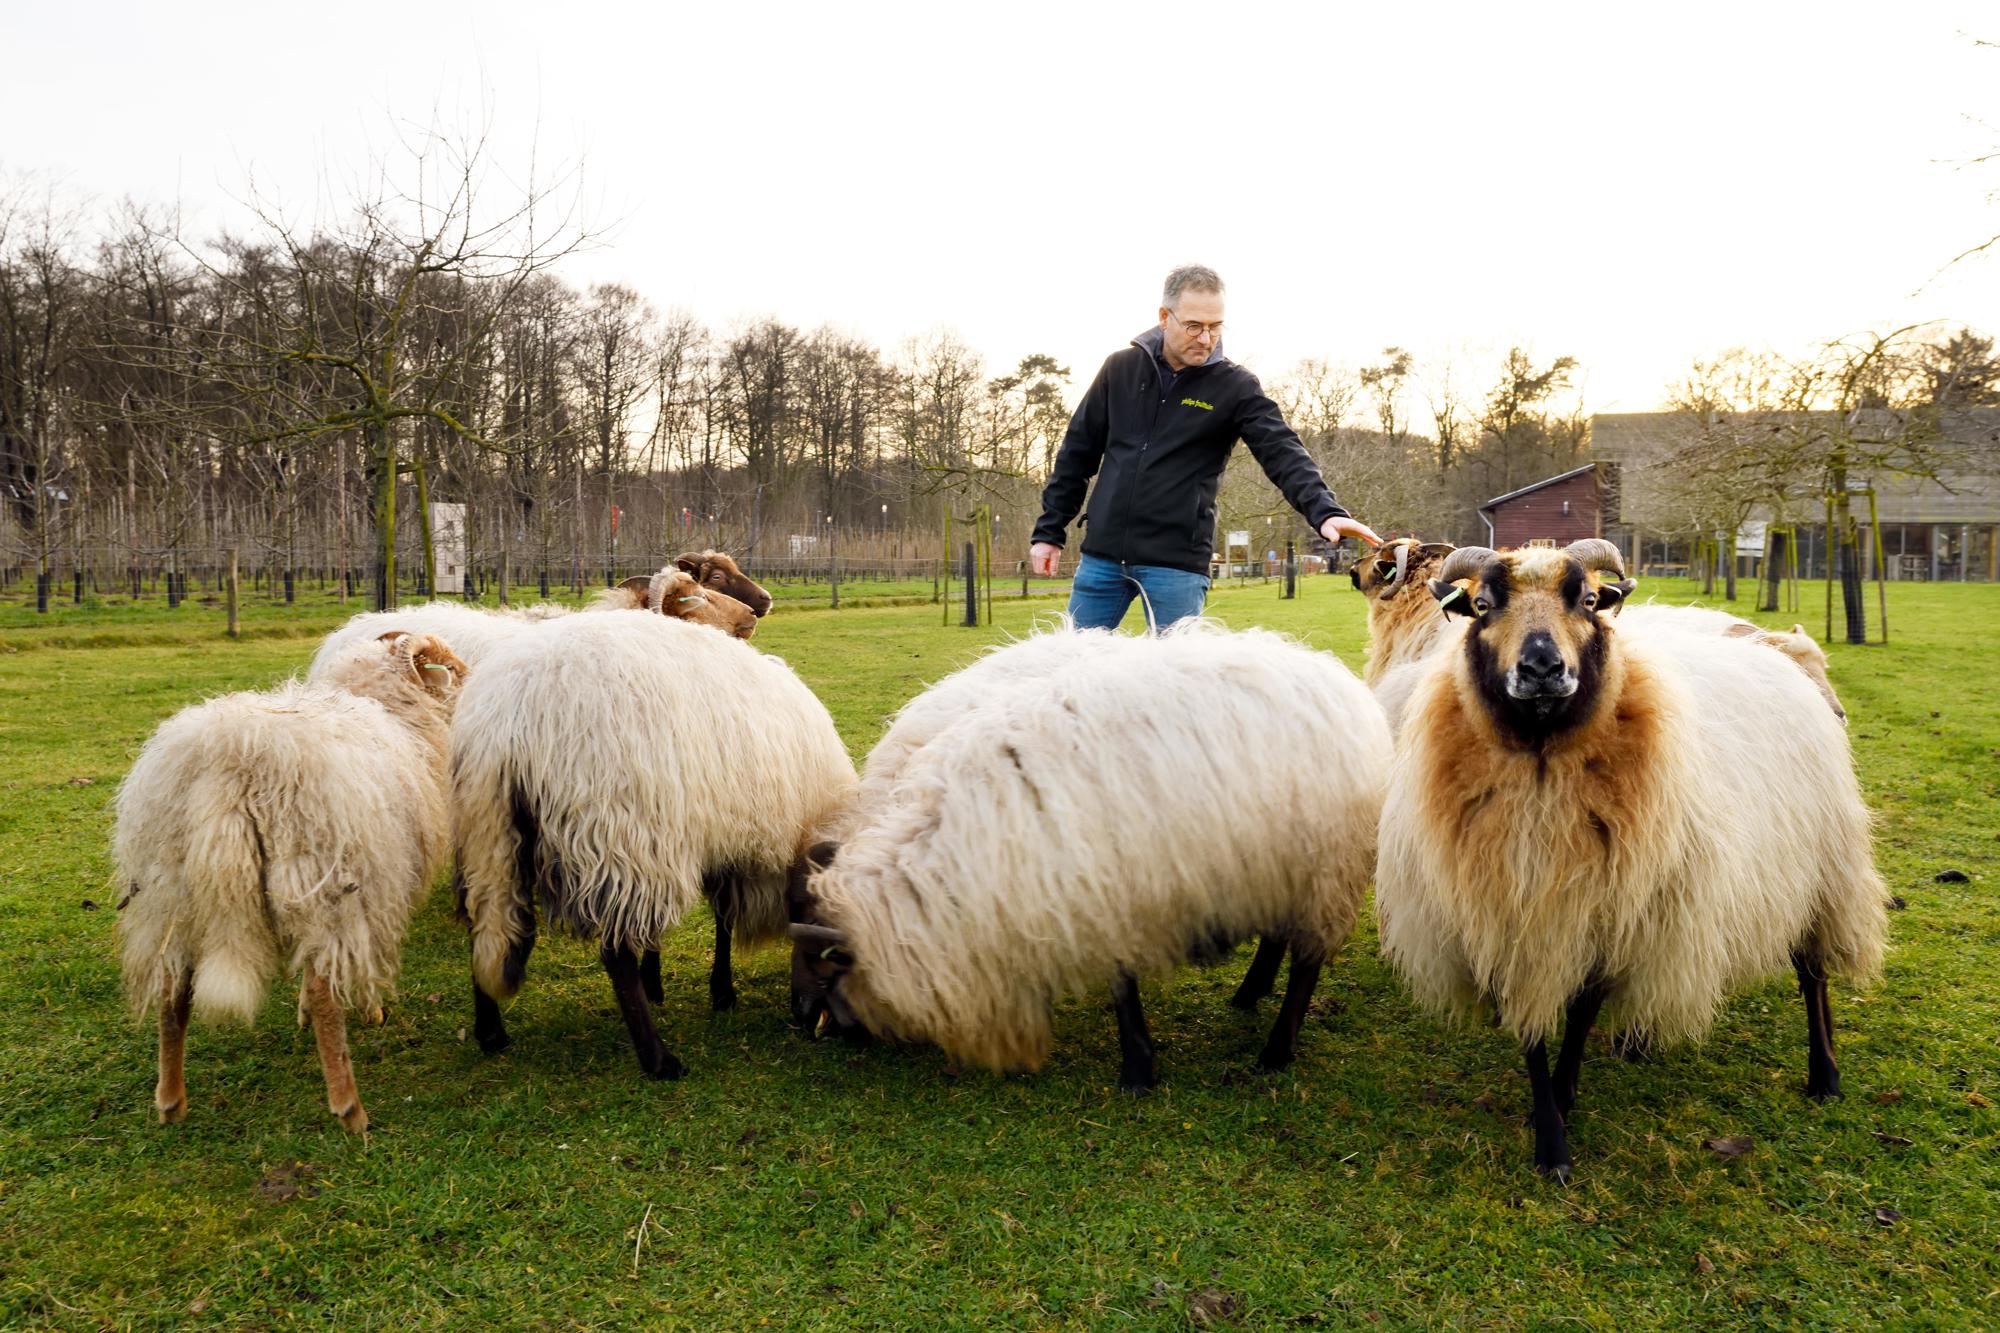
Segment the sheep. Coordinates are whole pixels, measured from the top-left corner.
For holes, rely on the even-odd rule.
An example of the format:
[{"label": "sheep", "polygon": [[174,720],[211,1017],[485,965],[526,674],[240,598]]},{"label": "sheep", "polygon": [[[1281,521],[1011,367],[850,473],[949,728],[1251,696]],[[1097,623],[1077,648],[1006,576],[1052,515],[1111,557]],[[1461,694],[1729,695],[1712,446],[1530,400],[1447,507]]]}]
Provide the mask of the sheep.
[{"label": "sheep", "polygon": [[[1611,619],[1633,588],[1611,543],[1589,538],[1559,550],[1457,549],[1429,586],[1442,605],[1471,617],[1459,650],[1436,662],[1415,691],[1398,744],[1381,823],[1376,897],[1382,950],[1425,1008],[1463,1015],[1485,1003],[1522,1045],[1533,1094],[1536,1169],[1566,1182],[1573,1164],[1566,1137],[1587,1033],[1605,1004],[1624,1032],[1661,1042],[1702,1036],[1728,991],[1792,964],[1808,1018],[1808,1094],[1819,1101],[1840,1095],[1826,982],[1830,972],[1866,979],[1878,970],[1887,926],[1882,893],[1846,735],[1803,673],[1769,648],[1667,617]],[[1561,1019],[1564,1037],[1552,1079],[1545,1046]]]},{"label": "sheep", "polygon": [[1628,608],[1624,617],[1634,623],[1640,621],[1679,624],[1690,631],[1744,639],[1782,653],[1806,674],[1836,717],[1845,725],[1848,716],[1829,679],[1827,655],[1802,624],[1795,624],[1790,631],[1766,629],[1721,610],[1688,606],[1669,606],[1650,603]]},{"label": "sheep", "polygon": [[[573,614],[568,608],[550,604],[503,610],[485,610],[454,601],[439,600],[408,607],[357,615],[324,638],[308,669],[308,678],[316,678],[351,645],[391,630],[445,635],[468,663],[476,665],[496,646],[536,625]],[[754,632],[756,613],[744,602],[723,590],[702,586],[691,573],[669,566],[651,575],[636,577],[598,594],[589,610],[647,609],[668,617],[696,621],[742,639]],[[769,596],[756,589],[768,606]]]},{"label": "sheep", "polygon": [[393,633],[351,648],[330,665],[325,679],[224,696],[181,710],[147,742],[116,797],[113,851],[124,894],[119,932],[125,990],[139,1017],[158,1007],[159,1074],[154,1103],[162,1124],[185,1117],[184,1046],[190,1015],[252,1023],[280,966],[302,973],[300,1015],[312,1022],[332,1112],[351,1132],[368,1127],[348,1056],[344,1009],[374,1007],[394,985],[407,918],[435,879],[449,847],[445,746],[450,710],[468,668],[437,636]]},{"label": "sheep", "polygon": [[[1110,977],[1122,1048],[1120,1086],[1137,1093],[1155,1086],[1158,1068],[1139,997],[1139,981],[1258,932],[1288,939],[1294,958],[1283,1005],[1259,1061],[1267,1070],[1288,1066],[1321,965],[1351,933],[1371,867],[1386,725],[1364,686],[1337,660],[1261,630],[1235,634],[1192,620],[1154,638],[1060,630],[999,649],[972,670],[1003,679],[1015,659],[1050,667],[1025,688],[991,693],[906,756],[892,786],[860,804],[843,843],[815,847],[811,877],[795,887],[794,1019],[809,1028],[820,1023],[937,1043],[954,1057],[998,1070],[1039,1068],[1049,1052],[1052,997]],[[1217,808],[1229,792],[1257,792],[1257,818],[1236,818]]]},{"label": "sheep", "polygon": [[785,931],[786,877],[815,834],[851,798],[855,771],[823,705],[784,663],[743,643],[682,622],[631,611],[565,617],[495,649],[461,699],[450,738],[461,914],[471,934],[476,1037],[489,1054],[510,1044],[497,1003],[517,994],[537,932],[536,910],[578,936],[596,939],[642,1070],[651,1077],[678,1078],[686,1067],[662,1044],[646,1007],[662,1000],[655,949],[703,893],[716,910],[716,960],[710,1000],[718,1010],[736,1002],[728,957],[731,935],[748,944]]},{"label": "sheep", "polygon": [[1378,688],[1385,675],[1397,667],[1422,660],[1446,633],[1450,621],[1426,592],[1403,597],[1404,590],[1413,585],[1423,590],[1430,576],[1454,548],[1449,543],[1424,543],[1415,538],[1394,538],[1356,560],[1349,572],[1354,587],[1368,598],[1369,645],[1362,678],[1372,688]]},{"label": "sheep", "polygon": [[[870,804],[892,791],[911,755],[974,706],[1014,692],[1040,690],[1051,675],[1095,653],[1110,630],[1078,630],[1065,614],[1057,619],[1057,630],[998,645],[966,667],[923,691],[900,709],[864,762],[856,797],[835,826],[824,832],[836,841],[861,820]],[[1231,1005],[1250,1010],[1272,993],[1287,948],[1283,934],[1264,936]]]},{"label": "sheep", "polygon": [[745,575],[731,556],[713,549],[681,554],[674,562],[674,566],[690,575],[705,590],[723,593],[745,604],[759,619],[770,612],[773,602],[768,591]]}]

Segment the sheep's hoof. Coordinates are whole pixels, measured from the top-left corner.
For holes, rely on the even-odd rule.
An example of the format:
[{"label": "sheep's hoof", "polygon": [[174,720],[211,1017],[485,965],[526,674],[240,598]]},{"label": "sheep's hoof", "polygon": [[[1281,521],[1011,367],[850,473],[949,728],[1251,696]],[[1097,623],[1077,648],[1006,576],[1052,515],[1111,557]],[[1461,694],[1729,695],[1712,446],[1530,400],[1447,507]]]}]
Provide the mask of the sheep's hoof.
[{"label": "sheep's hoof", "polygon": [[1239,989],[1228,1002],[1232,1008],[1244,1011],[1254,1011],[1271,993],[1268,989],[1254,992],[1248,989]]},{"label": "sheep's hoof", "polygon": [[1537,1163],[1536,1168],[1537,1174],[1554,1181],[1567,1187],[1572,1173],[1572,1162],[1562,1162],[1551,1165]]},{"label": "sheep's hoof", "polygon": [[512,1045],[512,1037],[503,1029],[494,1033],[476,1033],[477,1042],[483,1053],[490,1055],[497,1054],[504,1051]]},{"label": "sheep's hoof", "polygon": [[648,1077],[658,1080],[678,1080],[687,1073],[687,1066],[671,1052],[662,1050],[657,1058],[651,1061],[642,1062],[642,1070]]},{"label": "sheep's hoof", "polygon": [[344,1110],[335,1110],[334,1114],[348,1131],[359,1134],[366,1132],[369,1126],[369,1117],[358,1100]]},{"label": "sheep's hoof", "polygon": [[1259,1055],[1255,1065],[1256,1071],[1261,1074],[1272,1074],[1281,1073],[1292,1065],[1296,1058],[1296,1050],[1273,1050],[1268,1048]]},{"label": "sheep's hoof", "polygon": [[155,1104],[159,1124],[175,1124],[185,1119],[187,1112],[187,1102],[182,1097],[169,1104]]},{"label": "sheep's hoof", "polygon": [[1807,1090],[1807,1097],[1820,1105],[1843,1099],[1843,1095],[1837,1081],[1829,1087],[1822,1087],[1816,1088],[1809,1086]]},{"label": "sheep's hoof", "polygon": [[1149,1095],[1157,1085],[1157,1081],[1134,1081],[1121,1078],[1119,1086],[1122,1093],[1135,1099]]},{"label": "sheep's hoof", "polygon": [[711,988],[711,1007],[713,1011],[718,1012],[732,1010],[737,1006],[738,1000],[737,994],[734,988],[732,986],[723,988]]},{"label": "sheep's hoof", "polygon": [[369,1025],[380,1027],[386,1025],[386,1011],[385,1007],[377,1005],[363,1017]]}]

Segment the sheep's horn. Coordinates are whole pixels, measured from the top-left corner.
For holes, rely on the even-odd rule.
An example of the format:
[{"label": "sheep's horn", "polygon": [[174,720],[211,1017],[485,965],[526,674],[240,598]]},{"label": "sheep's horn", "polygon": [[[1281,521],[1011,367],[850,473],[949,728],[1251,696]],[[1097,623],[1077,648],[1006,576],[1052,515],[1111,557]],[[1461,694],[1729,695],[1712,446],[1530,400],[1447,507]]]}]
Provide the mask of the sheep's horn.
[{"label": "sheep's horn", "polygon": [[1487,562],[1495,558],[1498,554],[1490,548],[1475,546],[1456,547],[1446,558],[1437,576],[1442,582],[1449,583],[1475,576]]},{"label": "sheep's horn", "polygon": [[830,927],[808,923],[793,923],[788,926],[789,935],[796,941],[834,946],[843,946],[847,943],[841,932]]},{"label": "sheep's horn", "polygon": [[1625,577],[1622,555],[1615,544],[1600,538],[1586,538],[1572,542],[1565,549],[1566,553],[1580,562],[1587,571],[1611,571],[1619,580]]}]

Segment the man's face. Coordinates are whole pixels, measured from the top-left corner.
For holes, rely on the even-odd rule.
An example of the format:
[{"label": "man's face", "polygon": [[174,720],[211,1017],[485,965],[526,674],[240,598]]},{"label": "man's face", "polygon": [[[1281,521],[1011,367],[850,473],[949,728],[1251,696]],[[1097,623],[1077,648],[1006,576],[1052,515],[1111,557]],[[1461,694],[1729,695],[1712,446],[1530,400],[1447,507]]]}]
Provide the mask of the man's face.
[{"label": "man's face", "polygon": [[1176,311],[1161,306],[1159,316],[1164,338],[1163,352],[1168,364],[1177,371],[1206,363],[1219,340],[1224,313],[1224,299],[1221,293],[1190,290],[1181,294]]}]

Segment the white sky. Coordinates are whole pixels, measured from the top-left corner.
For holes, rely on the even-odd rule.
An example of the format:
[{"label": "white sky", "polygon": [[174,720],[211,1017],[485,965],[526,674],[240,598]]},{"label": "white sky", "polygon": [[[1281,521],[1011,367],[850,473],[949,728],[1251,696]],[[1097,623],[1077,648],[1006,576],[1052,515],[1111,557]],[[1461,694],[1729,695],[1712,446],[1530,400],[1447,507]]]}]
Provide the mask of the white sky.
[{"label": "white sky", "polygon": [[266,4],[115,3],[19,6],[7,21],[0,170],[52,171],[84,195],[169,202],[220,225],[254,169],[260,187],[302,206],[390,142],[390,119],[492,120],[501,164],[581,158],[608,246],[564,269],[573,282],[614,277],[718,326],[769,313],[806,328],[827,320],[892,348],[904,336],[948,325],[987,354],[993,374],[1040,350],[1071,365],[1079,391],[1102,358],[1153,318],[1160,276],[1177,262],[1208,262],[1230,282],[1228,352],[1270,378],[1306,355],[1358,365],[1393,343],[1417,353],[1420,372],[1455,354],[1483,389],[1508,343],[1581,358],[1592,410],[1647,410],[1692,357],[1747,343],[1789,352],[1866,327],[1942,318],[2000,331],[2000,252],[1932,277],[1951,256],[2000,230],[2000,168],[1959,165],[2000,145],[2000,48],[2000,4],[1984,3],[1541,5],[768,5]]}]

